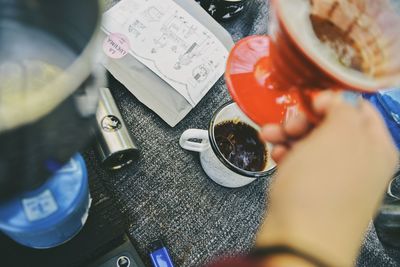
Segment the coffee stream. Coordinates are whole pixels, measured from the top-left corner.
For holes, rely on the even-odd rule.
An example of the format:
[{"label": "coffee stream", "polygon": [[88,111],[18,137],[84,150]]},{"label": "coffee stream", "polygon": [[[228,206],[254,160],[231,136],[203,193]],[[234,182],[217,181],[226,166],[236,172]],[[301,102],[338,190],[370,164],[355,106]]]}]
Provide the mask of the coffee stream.
[{"label": "coffee stream", "polygon": [[225,121],[216,125],[214,129],[214,133],[217,144],[220,151],[227,160],[235,166],[245,170],[255,172],[264,170],[267,162],[267,151],[265,143],[259,138],[258,131],[246,123],[233,121]]}]

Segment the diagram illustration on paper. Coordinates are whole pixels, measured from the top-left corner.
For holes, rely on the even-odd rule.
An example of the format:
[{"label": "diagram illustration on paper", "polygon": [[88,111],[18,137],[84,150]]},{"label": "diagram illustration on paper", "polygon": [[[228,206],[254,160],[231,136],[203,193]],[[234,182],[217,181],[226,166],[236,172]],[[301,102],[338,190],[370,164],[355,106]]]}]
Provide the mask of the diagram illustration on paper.
[{"label": "diagram illustration on paper", "polygon": [[120,33],[126,35],[130,43],[130,49],[129,53],[149,68],[181,94],[194,107],[224,72],[228,51],[218,39],[207,29],[173,1],[143,0],[123,0],[106,12],[103,18],[103,29],[107,34]]}]

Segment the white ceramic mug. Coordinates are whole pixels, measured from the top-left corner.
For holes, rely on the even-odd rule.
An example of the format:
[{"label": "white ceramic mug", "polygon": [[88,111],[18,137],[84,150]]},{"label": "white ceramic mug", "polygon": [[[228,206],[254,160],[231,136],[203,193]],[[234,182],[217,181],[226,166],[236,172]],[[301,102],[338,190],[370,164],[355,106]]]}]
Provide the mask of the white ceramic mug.
[{"label": "white ceramic mug", "polygon": [[[259,178],[265,177],[271,174],[276,169],[276,164],[271,157],[272,145],[267,143],[267,162],[264,170],[255,172],[245,170],[237,167],[227,160],[220,151],[215,140],[214,131],[215,126],[222,122],[229,121],[241,121],[251,126],[257,130],[259,130],[259,126],[250,120],[238,107],[234,102],[229,102],[216,111],[210,123],[209,130],[191,129],[186,130],[182,135],[180,139],[180,146],[187,150],[199,152],[201,165],[208,176],[217,183],[225,187],[234,188],[244,186],[254,181]],[[198,140],[198,142],[192,141],[194,140]]]}]

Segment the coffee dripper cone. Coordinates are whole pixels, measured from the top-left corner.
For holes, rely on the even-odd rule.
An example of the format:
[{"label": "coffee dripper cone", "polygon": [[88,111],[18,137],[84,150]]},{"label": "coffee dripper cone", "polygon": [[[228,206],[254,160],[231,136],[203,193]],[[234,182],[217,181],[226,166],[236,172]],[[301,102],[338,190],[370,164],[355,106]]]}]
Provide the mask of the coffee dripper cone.
[{"label": "coffee dripper cone", "polygon": [[305,112],[312,121],[317,122],[318,118],[311,108],[312,97],[322,89],[346,89],[364,92],[374,92],[380,89],[398,85],[400,80],[400,17],[394,5],[388,0],[272,0],[272,12],[269,26],[270,36],[252,36],[239,41],[233,49],[229,57],[225,76],[230,93],[243,111],[258,124],[273,123],[282,123],[300,110]]}]

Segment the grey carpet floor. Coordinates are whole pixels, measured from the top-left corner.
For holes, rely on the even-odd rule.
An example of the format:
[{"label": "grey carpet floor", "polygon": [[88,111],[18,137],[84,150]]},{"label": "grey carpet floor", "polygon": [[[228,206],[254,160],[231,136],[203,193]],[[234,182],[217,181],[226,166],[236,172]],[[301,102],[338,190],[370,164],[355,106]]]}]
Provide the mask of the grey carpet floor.
[{"label": "grey carpet floor", "polygon": [[[219,255],[248,251],[252,246],[257,229],[262,219],[266,205],[267,189],[271,178],[262,179],[240,189],[226,189],[216,184],[207,178],[200,165],[198,154],[182,150],[178,143],[181,133],[188,128],[206,128],[214,111],[230,99],[223,79],[220,79],[213,88],[187,117],[174,128],[170,127],[155,114],[142,104],[119,83],[112,81],[111,88],[129,128],[141,146],[141,159],[135,164],[115,172],[108,172],[98,167],[98,162],[94,152],[90,152],[88,164],[97,170],[97,178],[102,180],[115,198],[129,223],[129,233],[142,256],[146,259],[146,247],[151,241],[161,238],[165,241],[177,266],[197,266],[207,262]],[[223,24],[236,41],[243,37],[253,34],[267,34],[268,8],[267,0],[255,0],[251,9],[240,18]],[[398,251],[385,249],[380,243],[372,226],[368,231],[357,266],[397,266],[400,258]],[[110,7],[115,0],[106,0],[106,7]]]}]

